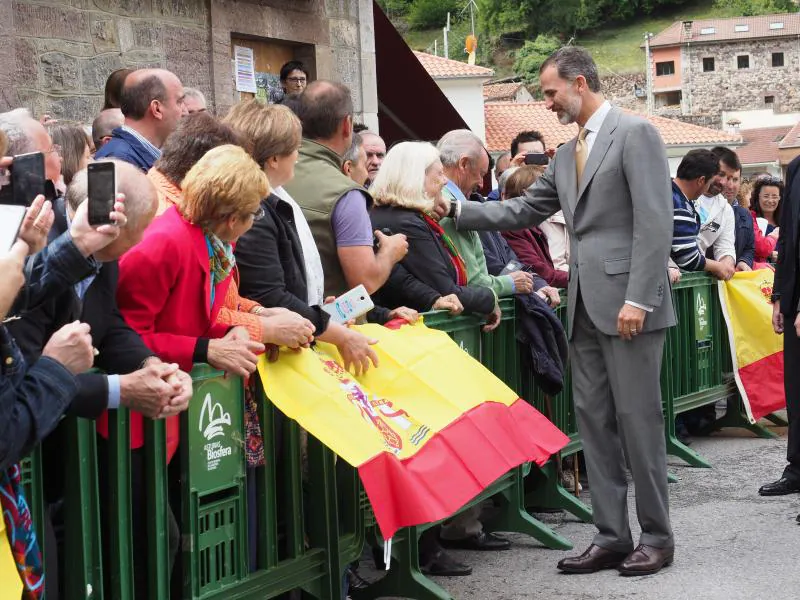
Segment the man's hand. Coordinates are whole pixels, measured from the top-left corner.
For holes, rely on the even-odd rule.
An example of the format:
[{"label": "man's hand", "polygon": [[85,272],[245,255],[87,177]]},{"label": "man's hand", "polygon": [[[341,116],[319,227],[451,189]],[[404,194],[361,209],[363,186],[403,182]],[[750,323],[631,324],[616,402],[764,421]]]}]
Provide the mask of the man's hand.
[{"label": "man's hand", "polygon": [[353,368],[353,373],[358,376],[366,373],[370,367],[370,362],[376,367],[378,367],[379,361],[376,353],[370,346],[377,344],[378,340],[372,338],[368,338],[357,331],[344,328],[343,338],[336,345],[339,352],[343,360],[345,370],[349,371]]},{"label": "man's hand", "polygon": [[258,359],[257,355],[264,352],[265,346],[259,342],[241,338],[241,332],[236,330],[243,329],[237,327],[232,330],[223,338],[210,340],[208,351],[208,361],[210,365],[217,369],[240,376],[245,377],[255,371]]},{"label": "man's hand", "polygon": [[20,229],[19,236],[28,246],[30,255],[36,254],[46,246],[50,229],[54,221],[54,213],[52,209],[52,202],[46,201],[44,195],[38,195],[27,210]]},{"label": "man's hand", "polygon": [[752,270],[752,268],[746,263],[742,261],[739,261],[736,266],[736,271],[741,272],[753,271]]},{"label": "man's hand", "polygon": [[122,227],[127,223],[124,205],[124,194],[117,194],[117,200],[114,206],[114,211],[109,214],[113,224],[102,225],[96,228],[88,224],[88,199],[79,206],[71,223],[70,232],[74,243],[84,257],[88,257],[111,244],[118,236]]},{"label": "man's hand", "polygon": [[290,311],[285,311],[272,316],[262,318],[263,337],[262,342],[291,348],[308,347],[313,340],[315,328],[311,322],[300,315]]},{"label": "man's hand", "polygon": [[560,295],[557,288],[550,286],[546,286],[534,292],[543,299],[548,302],[549,305],[554,308],[560,305],[561,300]]},{"label": "man's hand", "polygon": [[74,375],[87,371],[92,365],[94,361],[94,352],[90,332],[90,328],[88,324],[76,321],[59,329],[48,341],[42,352],[42,356],[46,356],[59,362]]},{"label": "man's hand", "polygon": [[395,319],[403,319],[408,323],[413,325],[419,319],[419,314],[416,310],[403,306],[390,311],[389,316],[390,320]]},{"label": "man's hand", "polygon": [[675,284],[679,282],[681,278],[681,273],[680,269],[672,267],[668,267],[668,273],[669,279],[671,284]]},{"label": "man's hand", "polygon": [[630,341],[635,336],[641,333],[643,329],[646,314],[645,310],[638,308],[626,303],[623,306],[618,315],[618,333],[621,338]]},{"label": "man's hand", "polygon": [[454,294],[451,294],[439,297],[435,302],[432,307],[433,310],[446,310],[454,315],[458,315],[463,312],[464,308],[458,297]]},{"label": "man's hand", "polygon": [[531,273],[523,271],[515,271],[509,275],[514,283],[515,287],[515,293],[528,294],[533,291],[533,276]]},{"label": "man's hand", "polygon": [[28,255],[28,246],[23,240],[17,240],[12,246],[8,253],[0,257],[0,273],[2,273],[2,279],[0,279],[0,320],[4,319],[6,315],[13,305],[16,298],[25,281],[23,270],[25,257]]},{"label": "man's hand", "polygon": [[487,321],[481,331],[488,332],[494,331],[500,324],[502,315],[501,309],[497,303],[492,313],[487,316]]},{"label": "man's hand", "polygon": [[190,375],[182,370],[178,370],[168,377],[166,381],[176,392],[170,400],[168,406],[164,407],[158,418],[165,418],[179,414],[187,409],[193,393],[193,383]]},{"label": "man's hand", "polygon": [[780,300],[778,300],[773,303],[772,312],[772,324],[774,332],[779,335],[784,333],[784,316],[780,310]]},{"label": "man's hand", "polygon": [[[154,419],[178,413],[169,411],[171,399],[181,393],[183,384],[175,379],[172,384],[168,380],[178,372],[178,365],[164,363],[160,361],[149,361],[147,365],[132,373],[120,376],[120,398],[121,404],[149,418]],[[169,415],[163,415],[166,409]]]},{"label": "man's hand", "polygon": [[718,279],[726,281],[732,278],[735,272],[733,266],[727,262],[719,261],[708,259],[706,262],[706,266],[705,270]]},{"label": "man's hand", "polygon": [[389,256],[392,264],[399,262],[405,257],[408,252],[408,242],[405,234],[396,234],[389,236],[377,230],[374,233],[378,242],[378,253]]},{"label": "man's hand", "polygon": [[521,167],[525,165],[525,159],[527,155],[527,152],[520,152],[511,160],[510,167]]},{"label": "man's hand", "polygon": [[438,220],[440,220],[448,215],[450,211],[451,205],[449,200],[445,198],[443,194],[439,194],[434,200],[434,206],[433,210],[430,215],[432,217]]}]

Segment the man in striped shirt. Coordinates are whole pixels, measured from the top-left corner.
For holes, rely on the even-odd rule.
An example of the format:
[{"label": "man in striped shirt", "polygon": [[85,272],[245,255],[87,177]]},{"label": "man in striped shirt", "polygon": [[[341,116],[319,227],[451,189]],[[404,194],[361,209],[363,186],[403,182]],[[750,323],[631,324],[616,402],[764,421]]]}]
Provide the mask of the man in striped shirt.
[{"label": "man in striped shirt", "polygon": [[[683,271],[705,271],[720,279],[729,279],[733,274],[733,267],[727,263],[706,258],[698,245],[698,234],[700,230],[700,219],[695,207],[695,200],[707,192],[719,168],[719,158],[709,150],[699,149],[691,151],[685,155],[677,170],[677,174],[672,183],[674,214],[674,229],[671,255],[672,261]],[[674,283],[679,277],[679,272],[674,274],[675,268],[670,266],[670,278]]]}]

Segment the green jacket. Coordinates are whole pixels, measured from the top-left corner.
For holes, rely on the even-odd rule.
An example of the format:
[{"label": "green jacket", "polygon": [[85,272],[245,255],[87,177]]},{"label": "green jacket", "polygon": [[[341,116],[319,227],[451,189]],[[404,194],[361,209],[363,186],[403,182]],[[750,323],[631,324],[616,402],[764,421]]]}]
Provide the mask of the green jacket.
[{"label": "green jacket", "polygon": [[349,290],[338,256],[336,240],[331,223],[331,218],[336,205],[343,196],[352,190],[362,191],[367,199],[368,209],[372,205],[372,200],[367,191],[341,172],[343,158],[329,148],[318,143],[304,138],[301,146],[293,180],[284,187],[301,208],[308,222],[319,251],[325,277],[324,292],[326,296],[330,295],[337,296]]},{"label": "green jacket", "polygon": [[[451,218],[444,218],[439,222],[445,232],[452,240],[466,264],[468,281],[468,285],[479,285],[490,288],[498,298],[514,295],[514,286],[511,276],[493,276],[488,273],[483,247],[477,232],[473,230],[457,230],[455,224]],[[442,192],[448,200],[457,200],[451,191],[446,186]]]}]

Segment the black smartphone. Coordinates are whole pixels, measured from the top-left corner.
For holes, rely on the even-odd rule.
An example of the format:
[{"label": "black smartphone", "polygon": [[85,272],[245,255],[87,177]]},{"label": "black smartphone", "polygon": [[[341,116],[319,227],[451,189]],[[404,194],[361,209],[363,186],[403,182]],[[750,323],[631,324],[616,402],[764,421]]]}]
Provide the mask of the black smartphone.
[{"label": "black smartphone", "polygon": [[110,214],[113,210],[116,196],[116,185],[115,164],[111,162],[95,162],[89,164],[87,168],[88,188],[88,220],[90,225],[96,226],[111,223]]},{"label": "black smartphone", "polygon": [[46,191],[45,187],[46,181],[45,177],[44,156],[42,152],[38,152],[14,156],[13,164],[9,167],[9,182],[0,189],[0,204],[6,205],[29,206],[38,195],[45,195]]},{"label": "black smartphone", "polygon": [[549,158],[547,154],[541,153],[528,153],[525,157],[525,164],[528,165],[546,166],[549,162]]}]

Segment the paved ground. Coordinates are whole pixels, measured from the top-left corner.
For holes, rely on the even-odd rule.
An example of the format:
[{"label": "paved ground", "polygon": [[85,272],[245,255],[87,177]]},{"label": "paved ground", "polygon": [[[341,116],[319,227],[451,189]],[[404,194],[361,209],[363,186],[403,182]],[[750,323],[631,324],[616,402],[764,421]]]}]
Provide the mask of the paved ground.
[{"label": "paved ground", "polygon": [[[457,552],[455,556],[474,567],[474,576],[463,578],[438,578],[437,582],[459,600],[511,600],[556,598],[574,600],[688,600],[798,600],[800,594],[800,526],[794,520],[800,510],[800,495],[761,499],[756,492],[761,483],[779,477],[785,461],[785,440],[763,440],[735,430],[728,430],[711,438],[696,439],[692,447],[712,463],[714,470],[689,468],[672,459],[670,469],[680,480],[671,486],[671,511],[676,538],[676,559],[672,566],[655,576],[623,579],[614,570],[592,575],[560,575],[554,566],[566,553],[545,549],[526,536],[508,535],[515,545],[511,551],[496,553]],[[568,517],[550,515],[548,520],[555,529],[574,543],[576,550],[582,551],[592,540],[593,527]],[[630,509],[633,516],[635,509],[631,492]]]}]

